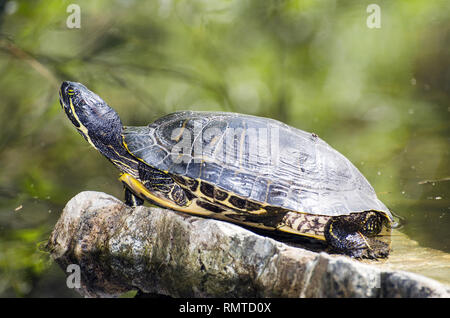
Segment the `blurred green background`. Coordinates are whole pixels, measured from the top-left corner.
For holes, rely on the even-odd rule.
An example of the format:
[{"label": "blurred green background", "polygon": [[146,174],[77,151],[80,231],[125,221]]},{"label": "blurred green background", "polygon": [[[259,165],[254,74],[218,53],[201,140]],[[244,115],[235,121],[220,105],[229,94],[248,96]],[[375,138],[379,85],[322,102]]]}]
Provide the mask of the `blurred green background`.
[{"label": "blurred green background", "polygon": [[[162,115],[178,110],[217,110],[239,112],[275,118],[298,128],[316,133],[353,162],[371,182],[381,199],[402,221],[400,230],[424,246],[450,252],[450,180],[449,127],[450,119],[450,5],[448,0],[418,1],[305,0],[279,1],[243,0],[147,1],[118,0],[72,1],[53,0],[29,1],[0,1],[0,296],[78,296],[66,287],[64,272],[50,262],[47,255],[39,251],[39,244],[47,239],[66,202],[82,190],[104,191],[121,198],[123,189],[117,180],[118,172],[77,133],[58,105],[58,88],[62,80],[79,81],[98,94],[117,110],[125,125],[146,125]],[[366,23],[369,3],[377,3],[381,9],[381,28],[369,28]],[[81,28],[69,29],[66,22],[71,13],[65,12],[70,3],[78,4],[81,10]]]}]

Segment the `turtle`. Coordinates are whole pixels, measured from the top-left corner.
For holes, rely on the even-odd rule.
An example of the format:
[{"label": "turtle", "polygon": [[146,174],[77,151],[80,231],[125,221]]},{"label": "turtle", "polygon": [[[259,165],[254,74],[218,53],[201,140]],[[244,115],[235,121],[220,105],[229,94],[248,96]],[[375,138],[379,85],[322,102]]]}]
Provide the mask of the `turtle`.
[{"label": "turtle", "polygon": [[80,83],[64,81],[59,89],[60,103],[70,121],[88,142],[120,170],[119,180],[124,184],[125,202],[130,207],[141,206],[146,201],[154,205],[189,214],[231,222],[246,227],[267,230],[273,233],[283,233],[290,237],[304,237],[325,243],[330,252],[347,255],[354,258],[386,258],[390,253],[390,244],[384,239],[389,237],[394,220],[390,211],[378,198],[372,186],[356,167],[344,156],[315,134],[295,128],[274,119],[229,112],[180,111],[166,115],[143,127],[123,126],[118,113],[96,94]]}]

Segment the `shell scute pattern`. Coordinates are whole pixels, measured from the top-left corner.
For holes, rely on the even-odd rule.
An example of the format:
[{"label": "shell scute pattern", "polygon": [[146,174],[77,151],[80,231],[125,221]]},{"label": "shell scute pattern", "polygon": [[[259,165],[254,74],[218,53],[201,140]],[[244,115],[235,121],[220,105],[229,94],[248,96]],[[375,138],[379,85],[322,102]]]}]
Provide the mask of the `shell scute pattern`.
[{"label": "shell scute pattern", "polygon": [[[214,184],[217,183],[221,176],[222,171],[223,167],[216,163],[209,163],[207,169],[203,169],[201,170],[201,174],[199,178],[206,181]],[[203,163],[204,167],[206,167],[206,163]]]},{"label": "shell scute pattern", "polygon": [[[390,212],[378,199],[373,189],[365,178],[351,162],[316,135],[299,130],[272,119],[232,113],[185,111],[171,114],[163,117],[146,127],[129,129],[125,128],[123,133],[125,142],[130,152],[151,166],[164,171],[188,178],[204,180],[224,192],[229,192],[235,196],[285,209],[309,214],[333,216],[372,210],[380,211],[392,218]],[[189,131],[191,145],[180,162],[173,162],[174,148],[180,142],[179,132]],[[267,138],[259,138],[255,153],[255,143],[250,142],[247,131],[260,132]],[[227,128],[236,133],[229,137]],[[202,145],[200,154],[194,150]]]}]

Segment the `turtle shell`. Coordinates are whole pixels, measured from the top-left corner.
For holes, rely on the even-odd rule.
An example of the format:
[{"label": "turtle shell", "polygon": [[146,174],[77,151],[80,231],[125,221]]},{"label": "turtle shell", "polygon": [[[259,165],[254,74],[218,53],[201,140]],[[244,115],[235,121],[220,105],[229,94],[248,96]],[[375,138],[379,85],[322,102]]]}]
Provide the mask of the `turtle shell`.
[{"label": "turtle shell", "polygon": [[392,220],[392,215],[386,206],[378,199],[374,190],[367,180],[349,160],[330,146],[316,135],[289,126],[276,120],[248,115],[222,112],[203,112],[183,111],[167,115],[144,127],[123,127],[123,141],[129,152],[150,166],[174,175],[209,183],[220,189],[248,200],[293,211],[317,215],[335,216],[372,210],[383,212]]}]

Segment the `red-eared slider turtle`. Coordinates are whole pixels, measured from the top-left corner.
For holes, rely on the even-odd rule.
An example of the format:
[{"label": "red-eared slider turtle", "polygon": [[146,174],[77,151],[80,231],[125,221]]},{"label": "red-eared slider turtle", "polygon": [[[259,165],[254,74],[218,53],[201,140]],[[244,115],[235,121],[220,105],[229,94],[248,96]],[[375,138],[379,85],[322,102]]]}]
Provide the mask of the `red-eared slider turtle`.
[{"label": "red-eared slider turtle", "polygon": [[131,206],[142,205],[145,200],[157,205],[186,213],[214,218],[253,227],[280,231],[325,241],[336,251],[355,257],[379,258],[388,256],[389,245],[381,241],[379,237],[389,234],[393,218],[389,210],[377,197],[371,185],[352,163],[317,136],[289,126],[276,120],[234,113],[182,111],[167,115],[144,127],[124,127],[117,113],[98,96],[79,83],[63,82],[60,91],[60,102],[70,120],[85,139],[115,165],[121,172],[120,179],[125,187],[125,202]]}]

